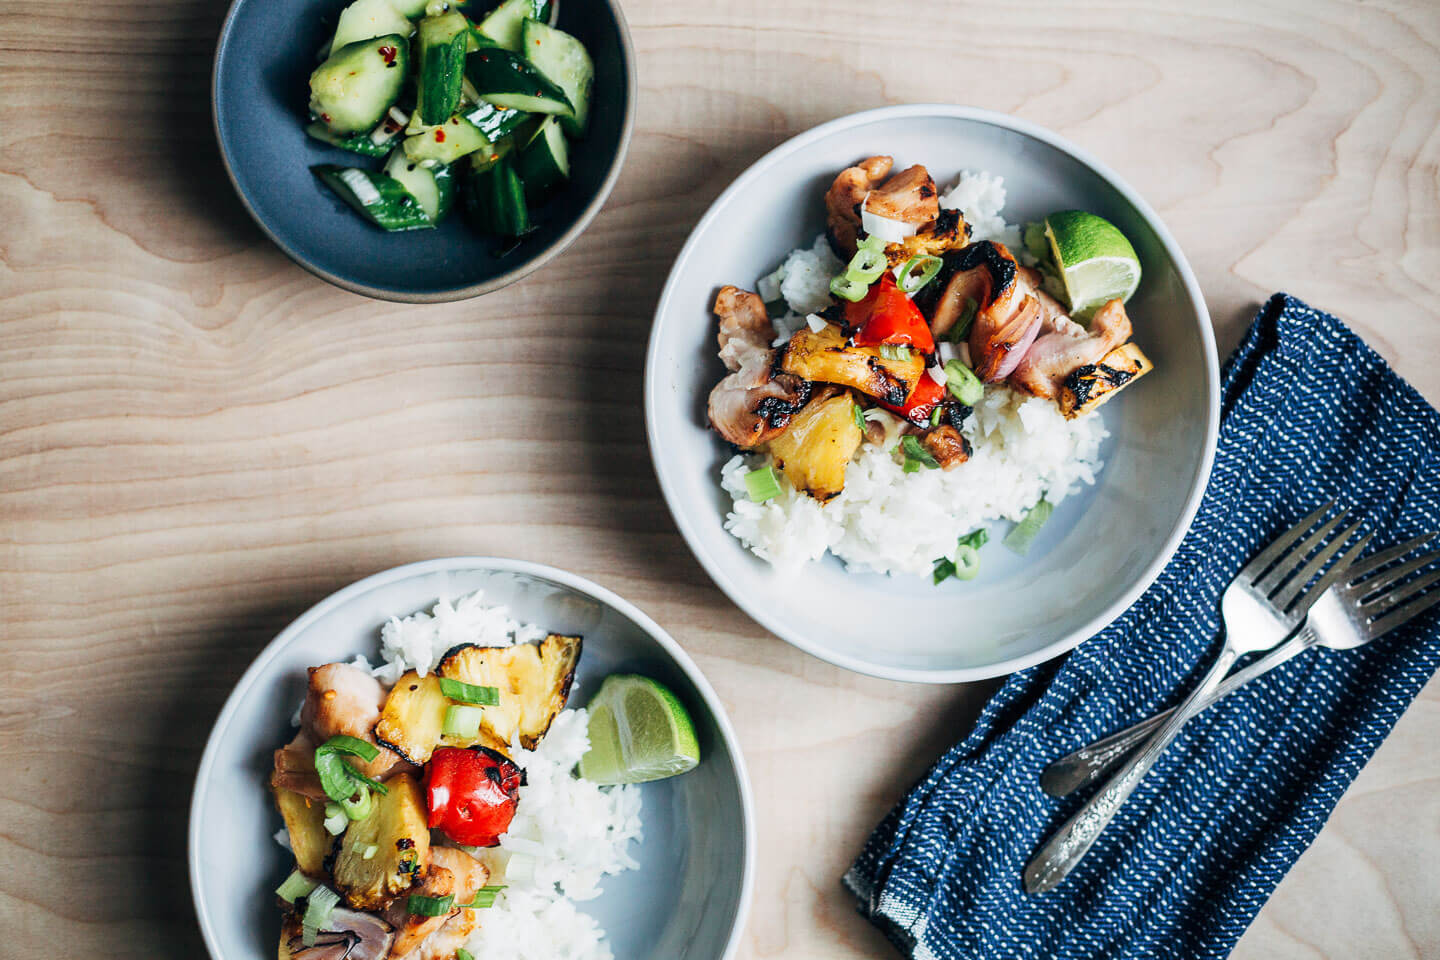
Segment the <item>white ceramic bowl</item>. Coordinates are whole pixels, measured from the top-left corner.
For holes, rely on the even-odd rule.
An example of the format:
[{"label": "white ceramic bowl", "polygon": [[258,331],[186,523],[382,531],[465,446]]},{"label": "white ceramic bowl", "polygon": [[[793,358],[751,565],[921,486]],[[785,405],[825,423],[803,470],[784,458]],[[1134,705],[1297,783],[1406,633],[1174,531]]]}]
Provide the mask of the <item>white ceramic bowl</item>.
[{"label": "white ceramic bowl", "polygon": [[[879,677],[926,682],[963,682],[1000,675],[1055,657],[1098,631],[1128,607],[1160,572],[1189,526],[1210,472],[1218,428],[1218,367],[1209,316],[1194,276],[1174,240],[1153,210],[1106,166],[1051,132],[1012,117],[958,105],[893,106],[839,118],[793,138],[758,160],[715,201],[678,255],[659,303],[645,363],[645,400],[650,449],[663,493],[682,535],[712,578],[749,615],[786,641],[835,664]],[[1158,368],[1106,406],[1105,468],[1096,486],[1063,502],[1026,559],[1014,557],[996,543],[984,551],[979,579],[935,587],[927,579],[849,573],[832,556],[787,575],[754,556],[722,527],[729,506],[718,472],[732,452],[706,425],[705,400],[724,370],[716,356],[715,321],[710,311],[717,288],[730,282],[749,290],[793,248],[809,245],[824,227],[823,192],[840,169],[872,154],[891,154],[899,167],[923,162],[942,186],[967,168],[1003,176],[1008,193],[1005,219],[1020,223],[1059,209],[1087,209],[1113,221],[1132,241],[1142,261],[1143,280],[1128,306],[1139,342]]]},{"label": "white ceramic bowl", "polygon": [[487,604],[506,604],[517,619],[585,638],[571,706],[583,706],[605,675],[614,672],[637,672],[665,682],[687,707],[696,725],[703,760],[686,775],[642,786],[643,841],[628,848],[642,866],[602,881],[603,896],[579,905],[605,928],[616,960],[725,960],[737,950],[753,886],[755,831],[751,795],[736,737],[717,696],[679,645],[643,613],[613,593],[572,574],[539,565],[492,558],[453,558],[412,564],[376,574],[335,593],[302,615],[265,648],[241,679],[219,715],[197,773],[189,825],[189,876],[201,931],[213,960],[260,960],[274,957],[280,921],[273,892],[293,866],[293,859],[271,837],[282,825],[266,788],[273,750],[293,734],[289,718],[304,695],[305,667],[364,654],[374,659],[385,619],[431,607],[440,596],[455,598],[483,588]]}]

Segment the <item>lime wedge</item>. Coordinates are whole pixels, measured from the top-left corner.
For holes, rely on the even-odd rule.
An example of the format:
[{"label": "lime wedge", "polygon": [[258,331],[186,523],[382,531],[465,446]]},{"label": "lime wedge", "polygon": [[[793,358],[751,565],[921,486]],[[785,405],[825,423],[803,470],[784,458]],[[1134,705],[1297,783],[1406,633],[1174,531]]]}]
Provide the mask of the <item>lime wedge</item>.
[{"label": "lime wedge", "polygon": [[1113,299],[1128,300],[1138,287],[1141,277],[1141,267],[1133,247],[1121,231],[1102,217],[1084,211],[1061,211],[1045,218],[1045,235],[1073,315],[1088,318],[1105,303]]},{"label": "lime wedge", "polygon": [[700,761],[699,745],[694,726],[685,708],[670,690],[658,682],[644,676],[615,674],[607,677],[590,703],[588,727],[590,750],[580,759],[579,772],[583,778],[599,784],[622,784],[647,782],[671,777],[694,769]]}]

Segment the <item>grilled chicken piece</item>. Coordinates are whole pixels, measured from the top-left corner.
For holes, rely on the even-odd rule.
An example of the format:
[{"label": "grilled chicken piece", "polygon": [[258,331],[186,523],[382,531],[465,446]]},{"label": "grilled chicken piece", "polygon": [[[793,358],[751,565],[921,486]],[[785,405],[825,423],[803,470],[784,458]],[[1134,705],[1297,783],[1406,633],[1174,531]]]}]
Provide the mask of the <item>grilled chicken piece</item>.
[{"label": "grilled chicken piece", "polygon": [[1060,410],[1068,418],[1073,419],[1091,412],[1121,390],[1153,369],[1153,364],[1134,343],[1127,343],[1104,356],[1097,364],[1084,366],[1072,371],[1066,378],[1059,397]]},{"label": "grilled chicken piece", "polygon": [[376,742],[373,732],[386,697],[386,689],[365,670],[347,663],[332,663],[310,669],[307,695],[301,714],[301,725],[314,743],[320,744],[337,735],[349,735],[377,746],[380,752],[373,761],[361,762],[358,757],[348,758],[363,775],[380,780],[396,772],[404,762],[403,758]]},{"label": "grilled chicken piece", "polygon": [[461,947],[476,925],[476,911],[461,909],[458,905],[471,902],[476,892],[489,881],[489,872],[485,866],[462,850],[439,846],[431,848],[431,872],[415,893],[433,897],[453,896],[456,907],[447,914],[435,917],[409,914],[405,901],[397,901],[385,912],[385,918],[396,930],[389,956],[392,960],[421,960],[425,958],[452,958],[456,947]]},{"label": "grilled chicken piece", "polygon": [[[1053,399],[1059,396],[1068,377],[1077,370],[1100,363],[1105,356],[1128,340],[1132,332],[1132,326],[1121,300],[1115,299],[1105,304],[1094,316],[1088,330],[1064,314],[1046,316],[1042,322],[1041,332],[1008,379],[1011,385],[1035,396]],[[1046,295],[1037,291],[1037,298]]]},{"label": "grilled chicken piece", "polygon": [[996,382],[1008,376],[1020,362],[1040,331],[1042,316],[1041,303],[1022,276],[1018,265],[1004,244],[983,240],[947,257],[952,273],[940,297],[931,320],[932,332],[939,338],[949,331],[965,312],[967,300],[973,300],[978,307],[968,341],[975,372],[983,382]]},{"label": "grilled chicken piece", "polygon": [[299,916],[293,912],[288,915],[282,925],[278,954],[279,960],[384,960],[390,953],[395,936],[391,926],[380,917],[367,913],[338,907],[333,910],[325,929],[319,932],[313,946],[304,947],[302,926]]},{"label": "grilled chicken piece", "polygon": [[902,406],[924,372],[924,358],[917,352],[912,352],[907,360],[893,360],[884,358],[879,347],[853,347],[836,324],[828,324],[818,332],[806,326],[797,331],[783,349],[779,364],[784,372],[811,381],[847,386],[896,406]]},{"label": "grilled chicken piece", "polygon": [[940,212],[936,185],[925,167],[917,164],[910,167],[892,177],[881,186],[872,190],[863,203],[863,209],[874,215],[920,227],[936,220]]},{"label": "grilled chicken piece", "polygon": [[942,469],[949,470],[967,461],[971,453],[970,444],[956,428],[948,423],[927,431],[918,442],[937,460]]},{"label": "grilled chicken piece", "polygon": [[968,244],[969,228],[959,210],[941,210],[936,219],[925,225],[914,235],[900,242],[888,244],[885,249],[888,264],[893,268],[908,262],[912,256],[921,255],[942,256],[946,253],[961,249]]},{"label": "grilled chicken piece", "polygon": [[810,395],[810,385],[801,378],[774,370],[775,351],[768,346],[774,332],[760,296],[726,285],[717,296],[713,310],[719,319],[720,358],[731,372],[713,388],[708,401],[708,417],[712,427],[725,439],[739,448],[750,449],[764,443],[786,429],[793,414],[803,407]]},{"label": "grilled chicken piece", "polygon": [[290,743],[274,752],[271,785],[278,790],[286,790],[307,798],[324,802],[328,799],[321,786],[314,764],[314,752],[317,745],[303,728]]},{"label": "grilled chicken piece", "polygon": [[828,235],[832,246],[840,256],[848,258],[855,253],[861,224],[859,209],[869,193],[878,187],[893,166],[893,158],[886,156],[873,156],[839,172],[826,194]]}]

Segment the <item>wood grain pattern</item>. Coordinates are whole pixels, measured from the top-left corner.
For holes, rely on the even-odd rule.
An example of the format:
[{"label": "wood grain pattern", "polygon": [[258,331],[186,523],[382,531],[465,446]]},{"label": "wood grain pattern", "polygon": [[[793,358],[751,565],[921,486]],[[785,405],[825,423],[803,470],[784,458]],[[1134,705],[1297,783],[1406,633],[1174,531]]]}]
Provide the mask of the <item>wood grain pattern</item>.
[{"label": "wood grain pattern", "polygon": [[[1008,111],[1058,130],[1109,162],[1158,208],[1193,261],[1227,351],[1264,297],[1281,288],[1344,316],[1433,401],[1440,401],[1440,9],[1432,0],[1043,3],[911,2],[887,10],[850,0],[628,0],[642,86],[637,133],[628,167],[606,211],[555,268],[478,302],[436,307],[388,306],[333,289],[287,262],[245,217],[220,170],[210,131],[207,72],[223,6],[211,0],[94,0],[81,10],[0,0],[0,654],[0,919],[7,958],[203,956],[182,875],[189,780],[218,705],[259,647],[302,609],[352,579],[398,563],[447,554],[498,553],[565,566],[636,600],[697,656],[735,717],[755,782],[763,856],[744,958],[890,956],[888,945],[855,915],[837,880],[873,823],[974,716],[987,688],[920,689],[856,677],[790,650],[731,607],[694,562],[668,520],[650,470],[640,410],[641,352],[668,262],[705,206],[757,155],[797,131],[856,109],[903,101],[952,100]],[[1429,685],[1238,947],[1239,958],[1440,957],[1440,683]]]}]

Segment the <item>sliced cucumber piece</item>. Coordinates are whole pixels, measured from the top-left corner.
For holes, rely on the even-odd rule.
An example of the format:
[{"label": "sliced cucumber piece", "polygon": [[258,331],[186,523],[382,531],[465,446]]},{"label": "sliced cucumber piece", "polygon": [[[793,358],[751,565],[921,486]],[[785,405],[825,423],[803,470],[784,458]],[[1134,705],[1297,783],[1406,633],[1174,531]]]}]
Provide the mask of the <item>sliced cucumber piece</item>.
[{"label": "sliced cucumber piece", "polygon": [[389,0],[396,10],[404,16],[413,20],[423,17],[427,12],[427,6],[432,0]]},{"label": "sliced cucumber piece", "polygon": [[454,113],[460,103],[469,33],[468,20],[461,14],[454,11],[433,17],[426,17],[419,22],[416,39],[418,53],[417,106],[416,113],[424,124],[441,124]]},{"label": "sliced cucumber piece", "polygon": [[523,23],[526,18],[544,20],[549,17],[549,4],[543,0],[505,0],[478,25],[479,32],[507,50],[517,51],[521,48]]},{"label": "sliced cucumber piece", "polygon": [[311,111],[333,132],[341,135],[371,131],[401,95],[408,74],[409,44],[400,34],[389,34],[338,47],[333,54],[310,75]]},{"label": "sliced cucumber piece", "polygon": [[527,201],[532,205],[538,205],[558,186],[569,178],[568,146],[558,118],[552,116],[545,119],[528,143],[518,153],[515,164],[517,172],[524,182]]},{"label": "sliced cucumber piece", "polygon": [[510,51],[496,48],[483,50],[470,54],[466,60],[465,73],[482,99],[497,106],[540,114],[565,114],[571,112],[572,107],[564,92],[521,56]]},{"label": "sliced cucumber piece", "polygon": [[466,181],[464,195],[466,210],[475,226],[482,231],[503,238],[513,239],[521,237],[532,230],[524,195],[524,186],[506,155],[491,162],[474,168]]},{"label": "sliced cucumber piece", "polygon": [[369,157],[383,157],[390,151],[392,143],[401,128],[387,116],[376,129],[366,133],[360,133],[342,136],[333,132],[321,121],[315,121],[305,126],[306,133],[313,138],[342,149]]},{"label": "sliced cucumber piece", "polygon": [[411,162],[402,149],[397,148],[391,154],[384,168],[384,174],[396,180],[415,198],[432,223],[440,223],[452,208],[454,196],[454,178],[448,165],[436,163],[431,165]]},{"label": "sliced cucumber piece", "polygon": [[444,123],[419,134],[407,137],[404,144],[404,153],[413,162],[428,160],[449,164],[469,154],[491,146],[489,138],[471,122],[458,115],[452,117]]},{"label": "sliced cucumber piece", "polygon": [[434,227],[433,223],[420,204],[404,186],[392,177],[356,168],[347,168],[334,165],[318,165],[311,168],[313,173],[354,209],[368,220],[386,231],[395,232]]},{"label": "sliced cucumber piece", "polygon": [[414,27],[405,16],[397,10],[391,0],[354,0],[340,14],[332,40],[330,50],[332,54],[348,44],[396,33],[408,39]]},{"label": "sliced cucumber piece", "polygon": [[563,91],[573,108],[568,114],[560,114],[567,132],[574,136],[582,136],[587,127],[594,73],[593,62],[583,45],[573,36],[535,20],[525,20],[522,30],[523,53],[527,60]]}]

